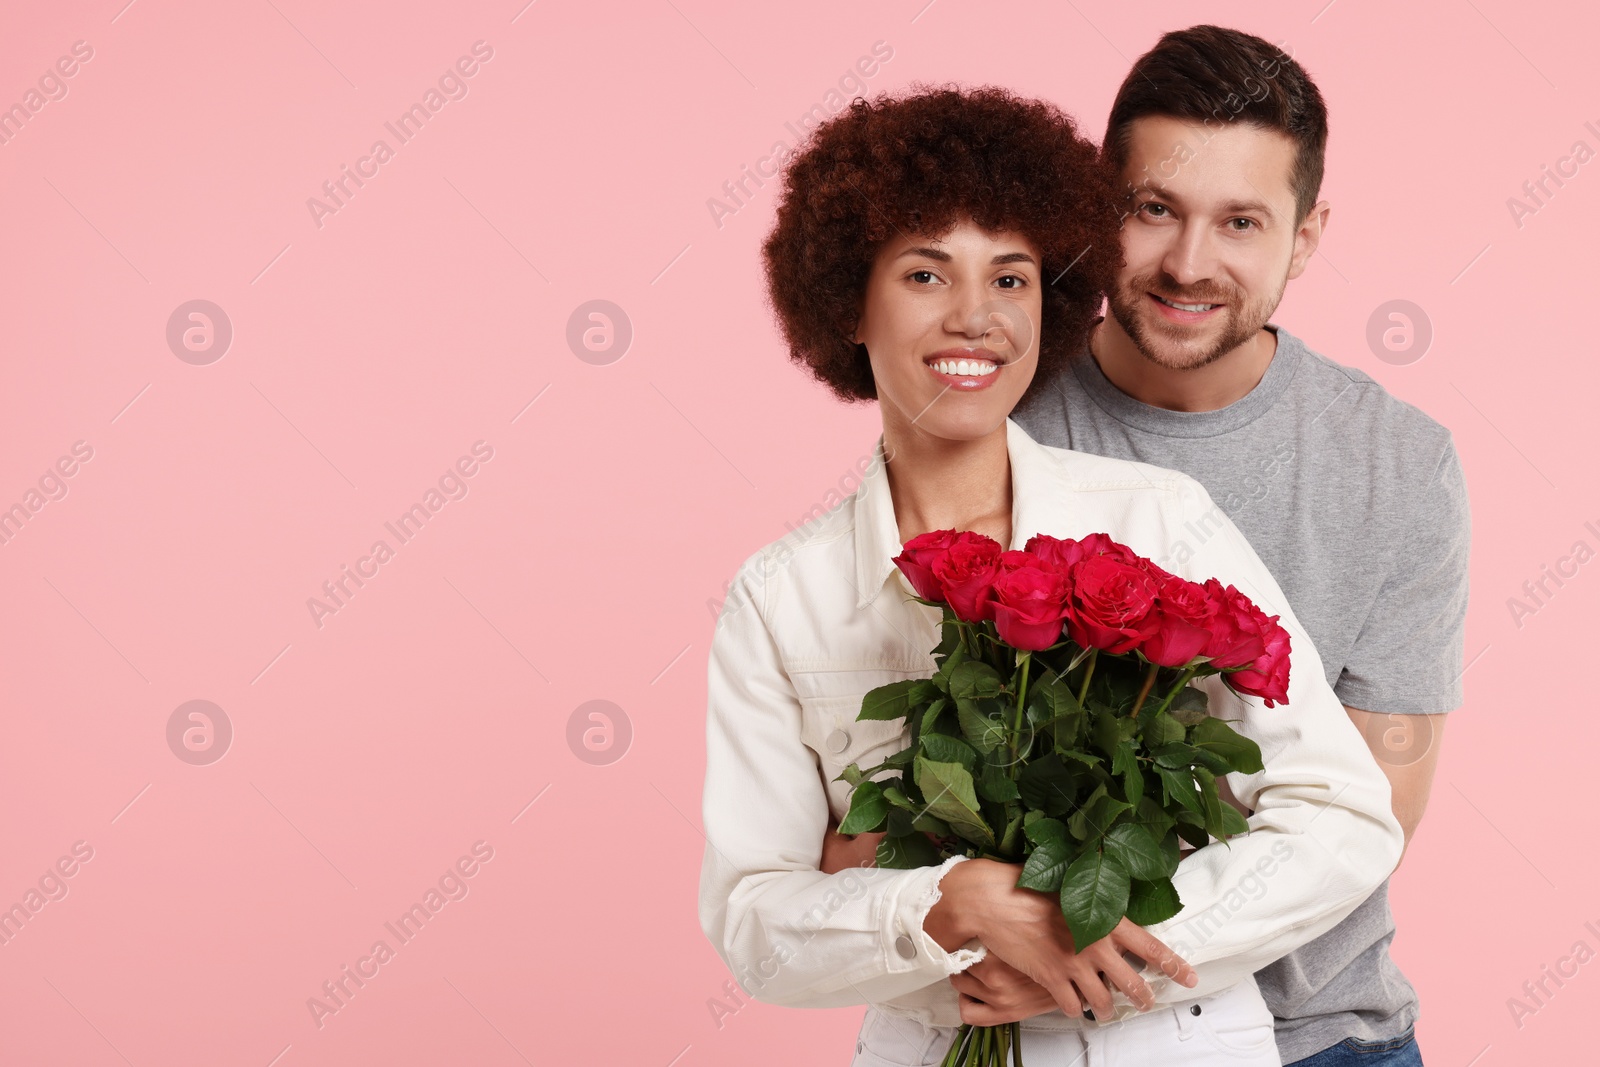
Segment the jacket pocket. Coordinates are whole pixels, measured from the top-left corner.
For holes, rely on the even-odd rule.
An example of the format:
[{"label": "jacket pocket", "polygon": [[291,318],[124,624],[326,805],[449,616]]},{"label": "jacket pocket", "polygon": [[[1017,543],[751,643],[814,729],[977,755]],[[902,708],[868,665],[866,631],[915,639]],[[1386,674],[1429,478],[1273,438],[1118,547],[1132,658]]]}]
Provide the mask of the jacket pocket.
[{"label": "jacket pocket", "polygon": [[[837,777],[852,762],[866,772],[909,744],[909,728],[904,718],[889,720],[857,720],[863,694],[834,694],[802,699],[802,741],[814,751],[828,794],[830,807],[837,822],[848,812],[851,785]],[[891,772],[883,772],[872,777],[882,777]]]}]

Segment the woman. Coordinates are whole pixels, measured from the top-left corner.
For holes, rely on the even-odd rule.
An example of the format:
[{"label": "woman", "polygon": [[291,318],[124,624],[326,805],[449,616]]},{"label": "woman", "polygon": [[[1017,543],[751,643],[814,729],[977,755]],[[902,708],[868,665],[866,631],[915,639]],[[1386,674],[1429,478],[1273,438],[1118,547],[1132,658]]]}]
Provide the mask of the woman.
[{"label": "woman", "polygon": [[[1402,845],[1386,782],[1325,681],[1318,657],[1269,573],[1196,481],[1174,471],[1037,445],[1008,416],[1084,338],[1118,258],[1119,203],[1092,146],[1054,106],[996,89],[942,90],[860,101],[820,128],[787,170],[775,227],[764,248],[769,291],[792,356],[844,401],[877,400],[883,427],[871,467],[851,499],[746,559],[733,581],[711,648],[701,925],[744,989],[762,1001],[804,1008],[870,1004],[852,1062],[863,1065],[939,1063],[959,1024],[1021,1021],[1028,1065],[1091,1063],[1279,1064],[1270,1018],[1251,973],[1338,922],[1393,870]],[[1288,705],[1269,710],[1207,678],[1212,705],[1263,748],[1265,771],[1226,780],[1252,815],[1252,833],[1193,852],[1174,879],[1186,909],[1148,932],[1125,921],[1102,941],[1076,949],[1054,898],[1015,886],[1019,866],[960,855],[923,870],[821,869],[823,833],[848,809],[847,763],[869,766],[904,746],[904,721],[856,721],[862,695],[883,683],[932,674],[940,611],[919,603],[891,559],[912,536],[945,528],[974,530],[1018,549],[1034,532],[1078,538],[1100,530],[1185,577],[1234,583],[1290,632],[1295,654]]]}]

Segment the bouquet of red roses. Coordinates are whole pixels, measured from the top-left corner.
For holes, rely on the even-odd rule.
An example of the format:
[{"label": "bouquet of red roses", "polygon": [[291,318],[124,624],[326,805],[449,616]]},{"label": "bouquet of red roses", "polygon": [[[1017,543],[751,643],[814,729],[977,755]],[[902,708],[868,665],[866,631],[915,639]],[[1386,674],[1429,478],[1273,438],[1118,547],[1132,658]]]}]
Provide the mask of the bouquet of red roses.
[{"label": "bouquet of red roses", "polygon": [[[880,867],[909,868],[935,864],[952,855],[983,856],[1023,865],[1017,885],[1057,895],[1074,943],[1081,948],[1107,935],[1123,917],[1145,927],[1176,915],[1182,907],[1171,878],[1178,868],[1180,839],[1198,847],[1249,829],[1243,815],[1218,797],[1218,775],[1261,771],[1259,746],[1209,714],[1207,693],[1191,682],[1216,673],[1236,693],[1263,698],[1268,707],[1287,701],[1289,634],[1232,585],[1183,580],[1101,533],[1074,542],[1037,534],[1015,552],[980,534],[943,529],[913,538],[894,560],[924,603],[944,609],[935,675],[881,686],[866,694],[858,719],[907,719],[909,746],[866,771],[852,763],[840,776],[854,787],[842,834],[885,831],[875,859]],[[945,1062],[1002,1066],[1009,1050],[1020,1062],[1018,1023],[994,1027],[962,1026]]]}]

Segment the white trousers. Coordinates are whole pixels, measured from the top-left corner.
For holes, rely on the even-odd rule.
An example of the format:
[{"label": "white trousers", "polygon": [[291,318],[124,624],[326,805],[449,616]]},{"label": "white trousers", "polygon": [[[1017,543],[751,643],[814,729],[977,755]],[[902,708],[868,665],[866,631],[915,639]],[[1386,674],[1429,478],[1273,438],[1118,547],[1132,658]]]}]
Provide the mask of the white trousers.
[{"label": "white trousers", "polygon": [[[1136,1067],[1188,1065],[1195,1067],[1282,1067],[1274,1036],[1273,1018],[1252,977],[1227,990],[1202,998],[1156,1007],[1141,1015],[1103,1026],[1086,1021],[1081,1029],[1057,1029],[1041,1027],[1042,1020],[1060,1016],[1044,1016],[1022,1021],[1021,1046],[1025,1067]],[[921,1067],[939,1064],[958,1032],[955,1027],[931,1027],[903,1018],[886,1015],[868,1006],[851,1067]]]}]

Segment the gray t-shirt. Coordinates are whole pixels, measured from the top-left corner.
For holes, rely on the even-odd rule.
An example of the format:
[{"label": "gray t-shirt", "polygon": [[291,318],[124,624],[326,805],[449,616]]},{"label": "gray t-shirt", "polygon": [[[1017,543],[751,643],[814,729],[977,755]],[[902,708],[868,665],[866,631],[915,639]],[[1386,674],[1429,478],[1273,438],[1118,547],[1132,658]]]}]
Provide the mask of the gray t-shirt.
[{"label": "gray t-shirt", "polygon": [[[1026,399],[1011,415],[1030,436],[1047,445],[1146,462],[1181,471],[1201,482],[1266,563],[1320,654],[1329,682],[1345,705],[1369,711],[1412,715],[1450,712],[1460,705],[1470,523],[1465,484],[1450,432],[1416,408],[1390,395],[1371,376],[1318,355],[1281,327],[1270,325],[1279,342],[1266,373],[1250,393],[1219,411],[1177,412],[1144,404],[1115,388],[1086,350]],[[1388,955],[1395,929],[1385,883],[1340,924],[1255,975],[1276,1020],[1280,1055],[1287,1065],[1352,1037],[1381,1041],[1403,1035],[1420,1014],[1414,989]],[[1432,742],[1425,729],[1397,730],[1382,719],[1385,747],[1379,758],[1403,765],[1416,761]]]}]

